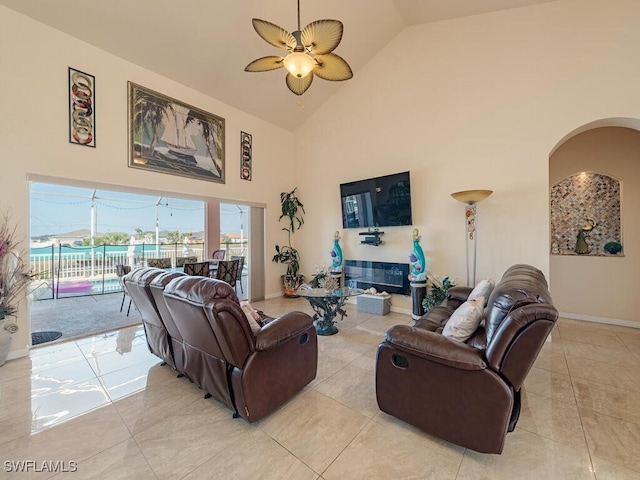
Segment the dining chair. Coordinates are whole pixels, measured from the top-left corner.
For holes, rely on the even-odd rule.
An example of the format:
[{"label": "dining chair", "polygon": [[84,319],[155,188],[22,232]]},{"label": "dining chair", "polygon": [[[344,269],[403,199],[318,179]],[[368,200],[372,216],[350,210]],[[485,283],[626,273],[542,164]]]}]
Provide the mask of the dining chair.
[{"label": "dining chair", "polygon": [[197,257],[195,256],[179,256],[177,257],[176,258],[176,267],[184,267],[185,263],[196,263],[197,261]]},{"label": "dining chair", "polygon": [[[115,264],[117,278],[123,292],[122,302],[121,303],[120,312],[122,312],[125,300],[128,295],[128,293],[123,280],[123,277],[131,271],[131,267],[127,265],[126,266],[120,263]],[[129,303],[127,312],[127,316],[129,316],[131,304],[131,298],[129,295]]]},{"label": "dining chair", "polygon": [[217,249],[212,253],[211,258],[215,260],[224,260],[226,255],[226,250],[224,249]]},{"label": "dining chair", "polygon": [[147,261],[147,266],[150,267],[165,269],[171,268],[171,259],[169,258],[149,258]]},{"label": "dining chair", "polygon": [[226,249],[218,249],[213,251],[211,255],[210,262],[210,270],[209,274],[212,278],[216,278],[217,264],[220,260],[224,260],[226,253]]},{"label": "dining chair", "polygon": [[[231,255],[231,260],[238,260],[238,269],[237,280],[240,284],[241,292],[244,293],[242,283],[242,274],[244,266],[245,261],[245,257],[243,256],[233,255],[232,257]],[[237,289],[235,286],[236,290],[237,292]]]},{"label": "dining chair", "polygon": [[209,262],[197,262],[193,263],[184,263],[184,273],[188,275],[194,276],[198,276],[209,277]]},{"label": "dining chair", "polygon": [[218,263],[218,267],[216,273],[216,278],[225,282],[232,286],[235,291],[238,277],[238,272],[239,260],[220,260]]}]

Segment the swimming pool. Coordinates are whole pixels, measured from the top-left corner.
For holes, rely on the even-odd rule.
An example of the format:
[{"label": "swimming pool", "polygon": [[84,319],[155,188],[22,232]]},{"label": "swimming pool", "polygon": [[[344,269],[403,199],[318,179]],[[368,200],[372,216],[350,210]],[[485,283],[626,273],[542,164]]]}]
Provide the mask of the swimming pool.
[{"label": "swimming pool", "polygon": [[121,292],[122,288],[117,278],[106,278],[104,279],[90,279],[68,280],[63,280],[54,283],[52,295],[57,294],[57,298],[71,296],[96,295]]}]

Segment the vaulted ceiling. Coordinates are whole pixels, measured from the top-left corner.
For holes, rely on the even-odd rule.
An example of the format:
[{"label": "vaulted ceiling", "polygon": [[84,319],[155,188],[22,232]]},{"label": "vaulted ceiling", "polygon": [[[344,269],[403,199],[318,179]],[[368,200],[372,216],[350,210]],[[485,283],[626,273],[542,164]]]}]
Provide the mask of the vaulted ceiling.
[{"label": "vaulted ceiling", "polygon": [[[330,82],[316,78],[308,91],[299,97],[291,93],[285,85],[285,74],[283,70],[260,73],[245,73],[244,68],[251,60],[268,55],[278,55],[282,52],[263,41],[252,28],[251,18],[261,18],[293,32],[297,26],[297,2],[293,0],[93,0],[0,0],[0,4],[64,32],[103,50],[169,78],[271,123],[292,131],[342,86],[342,82]],[[402,30],[409,26],[548,2],[552,0],[301,0],[301,26],[325,18],[341,20],[344,25],[344,35],[335,52],[348,61],[356,78],[363,66]]]}]

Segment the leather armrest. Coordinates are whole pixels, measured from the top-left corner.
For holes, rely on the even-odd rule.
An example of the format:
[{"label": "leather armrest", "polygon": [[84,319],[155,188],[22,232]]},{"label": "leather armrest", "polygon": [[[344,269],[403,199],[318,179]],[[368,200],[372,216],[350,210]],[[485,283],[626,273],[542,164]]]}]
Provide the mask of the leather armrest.
[{"label": "leather armrest", "polygon": [[313,319],[308,314],[297,311],[289,312],[271,321],[264,326],[255,334],[256,340],[256,350],[262,351],[270,349],[311,328],[313,328]]},{"label": "leather armrest", "polygon": [[433,361],[440,364],[464,370],[484,370],[487,366],[482,351],[430,331],[405,325],[396,325],[387,331],[385,337],[386,341],[398,349],[410,354]]},{"label": "leather armrest", "polygon": [[473,289],[474,288],[463,286],[455,286],[457,287],[452,287],[447,290],[446,297],[449,298],[461,301],[461,302],[465,302]]},{"label": "leather armrest", "polygon": [[262,310],[257,309],[255,310],[259,317],[259,322],[261,326],[263,326],[273,321],[274,319],[275,318],[271,317],[263,312]]}]

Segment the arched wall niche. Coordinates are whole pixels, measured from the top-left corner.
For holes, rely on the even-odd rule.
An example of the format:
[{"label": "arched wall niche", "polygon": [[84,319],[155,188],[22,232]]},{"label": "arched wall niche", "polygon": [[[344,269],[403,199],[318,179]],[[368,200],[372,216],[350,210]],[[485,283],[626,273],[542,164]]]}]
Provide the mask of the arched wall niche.
[{"label": "arched wall niche", "polygon": [[551,253],[561,255],[593,255],[597,256],[622,255],[621,212],[621,185],[620,180],[611,176],[595,172],[579,172],[563,179],[552,186],[550,196],[550,215]]},{"label": "arched wall niche", "polygon": [[[549,283],[554,302],[562,317],[639,328],[640,324],[633,300],[640,288],[640,278],[637,274],[640,263],[640,223],[635,221],[634,215],[640,206],[640,119],[619,117],[596,120],[578,127],[568,133],[554,146],[549,157],[549,207],[551,213],[552,191],[565,180],[578,181],[581,174],[599,174],[589,186],[595,186],[595,195],[602,194],[597,189],[597,178],[605,179],[611,192],[616,192],[615,183],[619,183],[620,223],[620,241],[624,254],[610,254],[605,251],[595,255],[575,253],[577,235],[582,227],[590,225],[587,215],[592,218],[588,209],[583,209],[578,199],[578,212],[563,219],[566,224],[568,241],[564,247],[573,251],[568,254],[553,254],[551,248],[555,219],[549,218],[550,232]],[[603,236],[604,229],[599,219],[593,218],[597,225],[586,238],[592,250],[601,250],[602,246],[592,246],[596,231]]]}]

